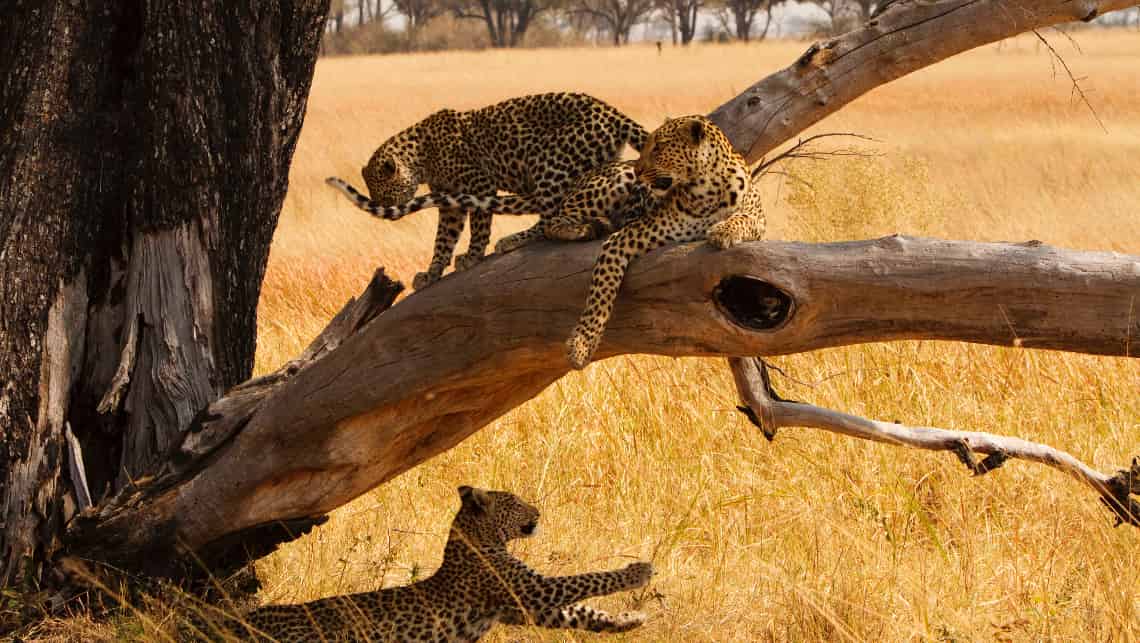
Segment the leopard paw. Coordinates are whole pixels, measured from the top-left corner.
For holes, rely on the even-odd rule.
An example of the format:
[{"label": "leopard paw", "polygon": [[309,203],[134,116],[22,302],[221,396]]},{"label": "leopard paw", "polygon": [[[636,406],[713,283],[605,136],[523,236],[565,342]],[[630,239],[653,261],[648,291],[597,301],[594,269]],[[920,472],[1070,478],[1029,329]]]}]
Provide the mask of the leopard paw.
[{"label": "leopard paw", "polygon": [[499,254],[511,252],[527,244],[527,239],[521,236],[522,233],[516,233],[500,239],[494,246],[494,252]]},{"label": "leopard paw", "polygon": [[626,632],[637,628],[644,624],[647,618],[646,614],[639,612],[622,612],[614,617],[614,621],[611,632]]},{"label": "leopard paw", "polygon": [[454,265],[456,271],[463,271],[475,266],[484,259],[484,255],[468,252],[455,258]]},{"label": "leopard paw", "polygon": [[418,291],[429,286],[437,281],[441,278],[441,275],[432,271],[425,271],[416,274],[413,280],[413,289]]},{"label": "leopard paw", "polygon": [[566,343],[568,360],[574,369],[581,370],[588,364],[597,345],[597,341],[591,341],[582,333],[576,329]]},{"label": "leopard paw", "polygon": [[707,241],[714,247],[718,249],[727,249],[732,247],[741,241],[740,237],[730,225],[726,225],[728,221],[723,221],[710,227],[706,235]]}]

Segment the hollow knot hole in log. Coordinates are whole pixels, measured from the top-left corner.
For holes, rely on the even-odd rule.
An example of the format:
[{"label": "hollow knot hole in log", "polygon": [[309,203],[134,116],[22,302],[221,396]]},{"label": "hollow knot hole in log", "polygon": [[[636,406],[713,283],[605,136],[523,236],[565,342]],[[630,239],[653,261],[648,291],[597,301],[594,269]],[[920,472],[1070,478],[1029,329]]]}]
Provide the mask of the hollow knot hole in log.
[{"label": "hollow knot hole in log", "polygon": [[757,278],[744,276],[730,276],[720,281],[713,292],[713,299],[723,314],[736,324],[749,330],[770,330],[781,326],[791,317],[794,299],[788,294],[770,283]]}]

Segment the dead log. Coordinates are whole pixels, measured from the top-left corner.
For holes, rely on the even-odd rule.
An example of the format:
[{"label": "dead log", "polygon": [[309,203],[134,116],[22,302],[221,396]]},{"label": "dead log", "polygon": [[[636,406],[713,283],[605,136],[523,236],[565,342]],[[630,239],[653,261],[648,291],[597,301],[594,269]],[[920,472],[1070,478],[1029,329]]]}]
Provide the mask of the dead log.
[{"label": "dead log", "polygon": [[[596,244],[545,244],[489,259],[474,269],[451,275],[380,314],[293,375],[264,383],[254,410],[229,398],[247,395],[243,386],[213,404],[184,446],[201,465],[181,471],[73,521],[72,555],[118,562],[156,545],[155,534],[165,534],[169,545],[200,551],[230,534],[280,520],[317,517],[456,444],[569,372],[563,345],[584,300]],[[1140,290],[1140,256],[1065,250],[1042,245],[959,242],[894,236],[877,240],[824,244],[757,242],[718,252],[700,243],[669,247],[634,263],[599,351],[599,357],[630,353],[676,355],[777,355],[858,343],[921,338],[1133,357],[1132,338],[1140,337],[1134,297]]]}]

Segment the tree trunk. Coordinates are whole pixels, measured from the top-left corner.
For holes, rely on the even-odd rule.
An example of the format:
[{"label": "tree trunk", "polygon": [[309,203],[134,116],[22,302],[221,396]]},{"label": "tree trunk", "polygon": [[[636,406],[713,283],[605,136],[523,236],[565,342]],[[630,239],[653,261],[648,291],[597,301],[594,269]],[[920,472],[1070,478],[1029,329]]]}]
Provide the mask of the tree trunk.
[{"label": "tree trunk", "polygon": [[43,584],[67,522],[78,509],[159,471],[195,416],[220,393],[250,376],[254,351],[256,310],[268,250],[286,188],[289,166],[304,111],[328,0],[283,3],[219,2],[202,5],[113,3],[17,2],[0,25],[0,37],[15,54],[0,59],[0,120],[6,123],[0,152],[0,275],[0,425],[3,435],[3,533],[0,537],[0,585]]},{"label": "tree trunk", "polygon": [[695,35],[697,27],[697,20],[700,4],[695,0],[689,0],[683,5],[682,18],[680,24],[682,45],[686,46],[691,43]]}]

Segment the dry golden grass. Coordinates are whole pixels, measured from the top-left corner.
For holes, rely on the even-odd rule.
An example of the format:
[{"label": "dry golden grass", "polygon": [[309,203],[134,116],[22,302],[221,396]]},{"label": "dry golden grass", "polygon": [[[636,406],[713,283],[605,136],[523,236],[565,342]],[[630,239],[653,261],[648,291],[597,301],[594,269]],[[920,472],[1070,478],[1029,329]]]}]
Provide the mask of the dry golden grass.
[{"label": "dry golden grass", "polygon": [[[652,558],[658,571],[649,591],[594,601],[603,608],[646,610],[652,618],[643,629],[614,639],[634,641],[841,640],[1140,640],[1140,531],[1113,527],[1089,491],[1054,471],[1018,462],[974,480],[952,457],[864,443],[808,431],[786,430],[770,445],[733,410],[736,395],[720,360],[639,357],[608,359],[563,380],[454,449],[336,511],[327,525],[260,563],[265,602],[289,602],[407,582],[430,573],[437,565],[460,483],[512,490],[542,507],[544,531],[515,550],[541,571],[567,573]],[[1057,245],[1140,253],[1140,35],[1091,33],[1077,36],[1084,54],[1057,38],[1110,132],[1104,133],[1029,38],[984,48],[879,89],[815,129],[857,131],[881,140],[875,158],[791,167],[812,189],[778,176],[767,179],[772,237],[818,240],[863,237],[895,232],[987,240],[1036,238]],[[706,112],[762,76],[794,60],[802,43],[667,49],[660,58],[652,47],[366,57],[320,61],[263,292],[257,368],[262,373],[298,353],[348,297],[361,291],[377,264],[406,281],[428,262],[436,219],[430,212],[391,224],[369,220],[321,182],[330,173],[353,178],[378,142],[440,107],[470,108],[522,93],[576,89],[602,97],[652,128],[667,116]],[[1140,365],[1127,360],[932,342],[910,342],[823,351],[777,360],[796,381],[780,378],[776,385],[791,397],[872,417],[1014,435],[1058,445],[1106,471],[1140,453]],[[497,627],[489,640],[590,640],[593,635]],[[497,235],[529,222],[499,220]]]}]

